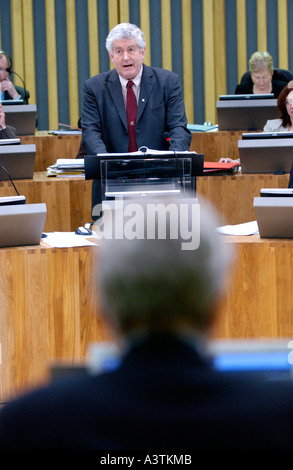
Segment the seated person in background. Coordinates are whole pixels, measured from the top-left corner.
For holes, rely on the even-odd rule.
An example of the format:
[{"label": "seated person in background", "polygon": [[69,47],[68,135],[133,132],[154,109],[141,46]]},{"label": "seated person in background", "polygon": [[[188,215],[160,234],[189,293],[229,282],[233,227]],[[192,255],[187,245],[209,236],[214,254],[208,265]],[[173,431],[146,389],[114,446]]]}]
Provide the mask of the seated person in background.
[{"label": "seated person in background", "polygon": [[293,132],[293,81],[290,81],[284,88],[279,95],[277,104],[280,112],[280,118],[271,120],[268,120],[264,127],[264,132]]},{"label": "seated person in background", "polygon": [[1,89],[0,98],[3,102],[3,100],[15,100],[22,99],[25,104],[28,104],[29,92],[23,88],[13,84],[9,77],[10,72],[11,74],[11,66],[12,68],[11,58],[4,52],[0,50],[0,79]]},{"label": "seated person in background", "polygon": [[0,139],[6,139],[17,138],[16,131],[14,127],[5,124],[5,114],[3,110],[1,103],[0,105]]},{"label": "seated person in background", "polygon": [[[227,243],[215,229],[220,223],[211,208],[202,201],[200,207],[191,199],[156,199],[141,198],[130,203],[136,214],[136,238],[125,213],[117,219],[113,233],[124,234],[122,238],[106,237],[99,247],[97,281],[99,286],[102,311],[121,347],[121,362],[116,369],[61,379],[4,406],[0,413],[0,450],[18,449],[33,450],[142,450],[150,452],[212,450],[270,450],[293,450],[293,381],[265,381],[236,377],[215,371],[206,350],[207,343],[225,286],[234,255],[231,243]],[[164,226],[155,227],[154,205],[169,207]],[[194,205],[201,210],[194,218]]]},{"label": "seated person in background", "polygon": [[286,82],[275,80],[272,79],[274,69],[272,56],[266,51],[262,52],[258,52],[253,53],[249,61],[249,68],[251,76],[251,79],[237,85],[235,92],[235,94],[268,94],[273,93],[276,99],[286,84]]}]

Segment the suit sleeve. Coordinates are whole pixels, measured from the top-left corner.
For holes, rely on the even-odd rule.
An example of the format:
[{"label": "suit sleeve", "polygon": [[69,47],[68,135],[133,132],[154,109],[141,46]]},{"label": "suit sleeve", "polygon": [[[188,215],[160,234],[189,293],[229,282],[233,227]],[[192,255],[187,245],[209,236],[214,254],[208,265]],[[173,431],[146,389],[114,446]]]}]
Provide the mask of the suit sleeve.
[{"label": "suit sleeve", "polygon": [[96,97],[90,85],[85,81],[84,90],[83,109],[81,122],[82,128],[82,144],[88,154],[93,155],[100,153],[106,153],[107,151],[105,144],[102,138],[102,126],[100,114],[98,105]]},{"label": "suit sleeve", "polygon": [[185,151],[189,150],[192,136],[190,131],[187,128],[187,119],[185,109],[185,105],[183,100],[179,76],[172,74],[173,82],[169,94],[167,103],[166,116],[167,129],[170,134],[171,139],[173,147],[177,150]]}]

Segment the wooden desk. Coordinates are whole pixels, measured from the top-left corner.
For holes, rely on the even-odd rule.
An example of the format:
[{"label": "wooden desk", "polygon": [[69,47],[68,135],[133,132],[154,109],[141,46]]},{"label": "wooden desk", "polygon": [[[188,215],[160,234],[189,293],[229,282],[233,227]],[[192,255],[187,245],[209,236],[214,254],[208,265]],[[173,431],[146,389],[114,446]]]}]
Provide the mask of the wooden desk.
[{"label": "wooden desk", "polygon": [[260,196],[260,188],[287,188],[289,181],[289,174],[282,175],[264,174],[238,174],[231,176],[206,176],[197,178],[197,194],[199,198],[203,196],[213,203],[222,215],[225,223],[230,224],[237,224],[255,220],[255,216],[253,206],[253,198]]},{"label": "wooden desk", "polygon": [[[50,135],[45,132],[37,135],[29,136],[20,136],[22,144],[36,144],[36,155],[35,172],[46,171],[47,167],[55,163],[58,158],[75,158],[78,151],[81,139],[80,135],[60,136]],[[196,132],[192,134],[192,138],[190,150],[200,153],[204,153],[206,161],[217,161],[222,157],[229,157],[234,159],[239,158],[238,149],[238,140],[241,139],[243,131],[218,131],[216,132]]]},{"label": "wooden desk", "polygon": [[96,247],[90,247],[55,249],[38,246],[0,249],[0,343],[2,355],[0,363],[0,402],[46,380],[47,376],[47,368],[50,362],[59,359],[77,363],[84,360],[88,344],[110,337],[99,316],[98,297],[95,286],[91,282],[91,271],[96,262]]},{"label": "wooden desk", "polygon": [[49,166],[54,164],[58,158],[75,158],[77,154],[80,145],[81,137],[80,135],[58,136],[45,133],[44,134],[23,136],[20,137],[22,144],[36,144],[36,149],[35,172],[46,171]]},{"label": "wooden desk", "polygon": [[[46,177],[46,172],[35,172],[33,180],[14,180],[15,184],[20,194],[25,195],[28,203],[37,203],[44,202],[47,206],[47,216],[44,231],[75,231],[77,227],[91,221],[91,191],[92,181],[86,181],[82,178],[66,178]],[[15,191],[10,181],[5,181],[0,183],[0,196],[10,196],[15,195]]]},{"label": "wooden desk", "polygon": [[[19,193],[25,195],[28,203],[35,203],[44,202],[47,206],[47,216],[44,231],[75,231],[77,227],[91,221],[91,190],[92,182],[81,178],[66,178],[46,177],[46,172],[36,172],[32,180],[20,180],[14,181]],[[260,195],[260,189],[265,187],[280,188],[287,188],[289,180],[289,174],[276,176],[268,174],[258,175],[244,175],[238,174],[234,176],[206,176],[197,178],[197,194],[199,198],[203,196],[212,202],[222,215],[225,224],[235,224],[247,222],[255,219],[253,207],[253,198]],[[16,195],[14,189],[9,181],[0,182],[0,196]]]},{"label": "wooden desk", "polygon": [[292,269],[293,251],[293,240],[260,239],[257,235],[246,237],[227,237],[227,242],[237,246],[238,261],[235,267],[227,295],[221,306],[219,317],[215,325],[214,334],[216,338],[260,338],[293,337],[293,273]]},{"label": "wooden desk", "polygon": [[205,161],[219,161],[220,158],[230,158],[235,159],[239,158],[238,145],[238,140],[242,140],[242,133],[245,131],[218,131],[214,132],[194,132],[192,135],[192,139],[190,149],[191,151],[195,151],[198,153],[203,153]]},{"label": "wooden desk", "polygon": [[[99,298],[97,290],[92,280],[92,271],[98,260],[98,247],[62,248],[30,247],[0,249],[0,338],[2,353],[2,359],[0,365],[0,403],[17,394],[43,382],[47,379],[47,368],[49,363],[58,359],[80,364],[84,359],[88,345],[92,342],[99,341],[110,337],[100,315]],[[226,237],[227,243],[232,243],[237,251],[239,258],[232,275],[227,294],[219,307],[219,315],[213,331],[213,338],[258,338],[293,337],[293,274],[292,270],[293,250],[293,240],[265,240],[255,236],[249,237]]]}]

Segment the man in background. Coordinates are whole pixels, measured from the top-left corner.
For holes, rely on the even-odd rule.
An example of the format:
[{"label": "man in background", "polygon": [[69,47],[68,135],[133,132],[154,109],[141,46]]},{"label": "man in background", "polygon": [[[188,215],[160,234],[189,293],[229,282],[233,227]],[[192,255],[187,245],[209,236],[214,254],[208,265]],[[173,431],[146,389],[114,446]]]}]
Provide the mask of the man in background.
[{"label": "man in background", "polygon": [[13,84],[13,83],[9,78],[10,73],[12,73],[12,62],[10,56],[3,51],[0,51],[0,96],[1,100],[23,100],[23,104],[28,104],[29,94],[28,90]]},{"label": "man in background", "polygon": [[[84,99],[81,123],[82,129],[82,145],[87,155],[95,155],[101,153],[125,153],[135,151],[143,146],[158,150],[169,150],[169,144],[163,134],[168,131],[173,148],[178,151],[188,151],[191,143],[191,134],[187,128],[187,121],[179,76],[170,71],[159,68],[150,67],[143,64],[146,46],[143,32],[137,26],[127,23],[122,23],[114,27],[110,32],[106,40],[106,47],[110,58],[115,68],[107,72],[98,74],[85,82],[84,87]],[[101,202],[101,191],[99,181],[93,181],[93,206]],[[128,106],[127,101],[131,96],[133,101]]]}]

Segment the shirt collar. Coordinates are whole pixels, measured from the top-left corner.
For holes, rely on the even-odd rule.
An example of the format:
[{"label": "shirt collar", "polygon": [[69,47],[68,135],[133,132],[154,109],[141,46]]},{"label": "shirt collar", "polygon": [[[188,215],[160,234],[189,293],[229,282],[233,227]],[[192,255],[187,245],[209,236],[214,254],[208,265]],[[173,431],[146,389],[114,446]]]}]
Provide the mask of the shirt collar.
[{"label": "shirt collar", "polygon": [[[143,68],[142,66],[140,71],[134,79],[132,79],[132,80],[136,86],[137,87],[141,86],[140,85],[141,79]],[[119,77],[122,87],[125,87],[126,89],[127,82],[130,80],[125,79],[119,75]]]}]

